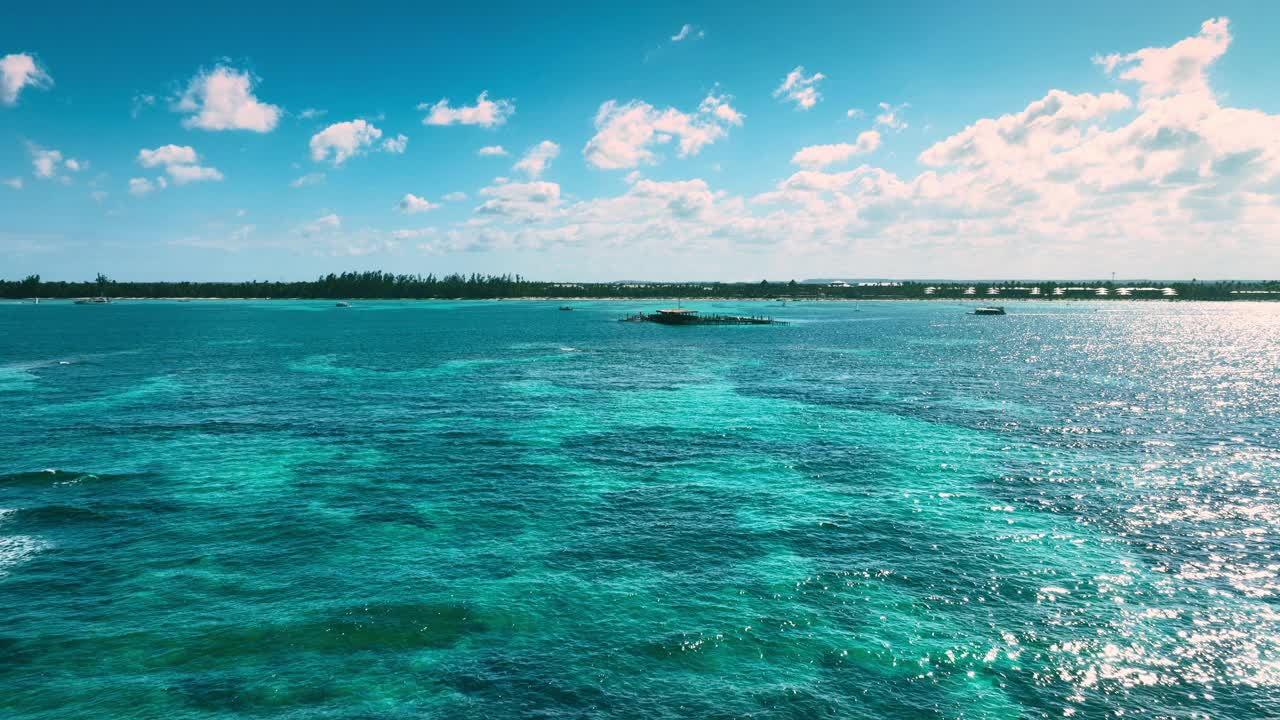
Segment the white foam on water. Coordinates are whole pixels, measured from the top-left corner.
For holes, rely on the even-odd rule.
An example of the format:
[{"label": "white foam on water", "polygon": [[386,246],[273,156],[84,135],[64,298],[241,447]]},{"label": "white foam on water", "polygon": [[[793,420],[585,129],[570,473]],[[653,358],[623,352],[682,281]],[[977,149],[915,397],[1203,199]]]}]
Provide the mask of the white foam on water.
[{"label": "white foam on water", "polygon": [[37,537],[21,535],[13,536],[0,536],[0,578],[6,577],[11,569],[26,562],[40,552],[48,548],[48,543]]}]

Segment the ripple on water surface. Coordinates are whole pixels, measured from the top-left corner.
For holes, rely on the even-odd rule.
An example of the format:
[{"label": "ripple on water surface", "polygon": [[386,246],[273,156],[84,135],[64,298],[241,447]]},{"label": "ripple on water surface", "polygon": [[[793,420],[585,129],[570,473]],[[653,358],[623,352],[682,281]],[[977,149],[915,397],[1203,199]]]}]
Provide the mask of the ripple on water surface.
[{"label": "ripple on water surface", "polygon": [[370,303],[342,312],[320,303],[126,305],[92,316],[68,308],[0,318],[0,336],[25,338],[0,350],[0,536],[0,676],[6,717],[726,717],[1272,717],[1280,706],[1279,544],[1280,311],[1268,305],[1081,303],[1013,306],[1005,318],[974,318],[944,303],[716,304],[718,312],[775,314],[793,324],[766,328],[671,328],[613,322],[637,304],[586,303],[560,314],[555,303]]}]

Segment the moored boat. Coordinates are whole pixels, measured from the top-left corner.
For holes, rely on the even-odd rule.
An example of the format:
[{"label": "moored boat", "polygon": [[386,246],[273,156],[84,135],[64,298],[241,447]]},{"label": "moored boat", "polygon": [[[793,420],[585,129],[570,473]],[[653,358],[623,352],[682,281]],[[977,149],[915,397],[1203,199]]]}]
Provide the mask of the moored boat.
[{"label": "moored boat", "polygon": [[972,314],[977,315],[1005,315],[1006,313],[1002,306],[990,306],[986,307],[982,307],[976,308]]}]

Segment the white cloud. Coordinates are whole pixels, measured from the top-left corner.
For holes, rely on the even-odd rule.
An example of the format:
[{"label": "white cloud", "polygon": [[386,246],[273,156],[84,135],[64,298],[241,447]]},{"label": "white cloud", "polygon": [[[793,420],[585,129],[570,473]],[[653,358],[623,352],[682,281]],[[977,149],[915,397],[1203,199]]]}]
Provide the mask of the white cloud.
[{"label": "white cloud", "polygon": [[58,174],[64,169],[74,173],[88,168],[89,163],[72,158],[66,158],[60,150],[43,148],[32,143],[28,143],[27,148],[31,158],[33,169],[33,173],[37,178],[46,179],[57,179],[65,183],[70,181],[69,177]]},{"label": "white cloud", "polygon": [[40,89],[52,86],[53,81],[49,74],[41,67],[33,56],[23,53],[6,55],[0,59],[0,103],[7,105],[15,105],[23,88],[30,87]]},{"label": "white cloud", "polygon": [[680,42],[691,37],[701,38],[705,36],[703,31],[690,24],[687,23],[682,25],[676,35],[671,36],[671,42]]},{"label": "white cloud", "polygon": [[552,215],[561,202],[560,186],[555,183],[539,181],[524,183],[502,183],[480,189],[480,195],[489,198],[476,208],[477,214],[502,216],[509,219],[525,222],[546,218]]},{"label": "white cloud", "polygon": [[439,232],[439,229],[434,227],[424,227],[426,228],[406,229],[399,229],[391,232],[391,236],[397,240],[405,240],[418,239],[435,235]]},{"label": "white cloud", "polygon": [[476,152],[480,156],[505,156],[509,154],[502,146],[498,145],[488,146],[482,147]]},{"label": "white cloud", "polygon": [[248,130],[261,133],[269,132],[277,126],[281,111],[279,107],[259,101],[252,93],[253,80],[248,73],[220,65],[211,71],[198,73],[190,82],[186,90],[175,105],[176,111],[192,114],[182,122],[184,127],[215,131],[226,130]]},{"label": "white cloud", "polygon": [[184,185],[192,182],[209,181],[222,181],[223,175],[215,168],[203,167],[196,165],[170,165],[166,167],[166,171],[173,180],[175,185]]},{"label": "white cloud", "polygon": [[782,83],[774,90],[773,95],[795,102],[797,109],[807,110],[811,108],[821,99],[821,95],[817,90],[817,83],[826,77],[821,73],[814,73],[806,78],[803,66],[797,66],[794,70],[787,74]]},{"label": "white cloud", "polygon": [[172,164],[195,164],[198,160],[198,156],[194,148],[187,146],[180,146],[170,144],[152,150],[142,149],[138,152],[137,161],[141,166],[146,167],[166,166]]},{"label": "white cloud", "polygon": [[487,99],[487,90],[480,93],[474,106],[460,106],[456,108],[450,107],[448,98],[443,99],[432,105],[423,102],[418,106],[418,110],[429,110],[428,114],[423,120],[423,124],[444,126],[456,124],[469,125],[477,125],[488,128],[502,125],[515,110],[514,102],[506,99],[492,100]]},{"label": "white cloud", "polygon": [[1082,133],[1092,122],[1104,119],[1111,114],[1132,107],[1129,97],[1117,92],[1095,95],[1087,93],[1076,95],[1053,89],[1045,97],[1032,103],[1019,113],[1004,115],[995,119],[984,119],[925,150],[920,157],[921,162],[934,167],[958,164],[971,165],[1042,160],[1050,153],[1062,148],[1077,145],[1083,140]]},{"label": "white cloud", "polygon": [[332,165],[339,166],[352,156],[361,154],[382,136],[381,130],[362,119],[332,124],[310,138],[310,150],[313,161],[321,162],[332,156]]},{"label": "white cloud", "polygon": [[885,102],[880,102],[878,105],[882,112],[876,116],[875,121],[876,124],[895,130],[901,130],[907,128],[908,124],[902,120],[899,114],[905,109],[910,107],[909,103],[893,106]]},{"label": "white cloud", "polygon": [[394,138],[388,138],[384,140],[381,145],[382,151],[395,154],[402,154],[407,150],[408,137],[403,134],[399,134]]},{"label": "white cloud", "polygon": [[861,133],[853,144],[846,143],[836,144],[807,146],[796,152],[791,161],[794,164],[810,168],[821,168],[833,164],[844,162],[855,156],[871,153],[879,147],[881,139],[880,135],[877,131],[872,130]]},{"label": "white cloud", "polygon": [[468,196],[465,192],[455,191],[446,194],[442,196],[442,199],[447,202],[457,202],[466,200]]},{"label": "white cloud", "polygon": [[596,133],[588,142],[583,151],[587,161],[596,167],[607,169],[623,169],[656,162],[653,146],[678,140],[678,156],[697,155],[703,147],[727,135],[729,125],[741,125],[743,116],[728,104],[728,98],[711,93],[702,102],[695,113],[684,113],[673,108],[659,110],[644,101],[633,100],[623,105],[611,99],[601,105],[595,118]]},{"label": "white cloud", "polygon": [[307,108],[298,113],[298,117],[301,119],[315,119],[327,114],[327,110],[311,108]]},{"label": "white cloud", "polygon": [[[640,258],[687,257],[691,268],[723,267],[744,251],[764,253],[791,272],[821,274],[836,259],[857,257],[859,266],[903,275],[985,275],[994,267],[1013,276],[1095,276],[1101,257],[1111,269],[1154,277],[1199,274],[1258,276],[1260,268],[1280,266],[1280,245],[1274,238],[1280,223],[1280,114],[1225,106],[1196,82],[1180,82],[1170,95],[1147,93],[1139,107],[1123,93],[1073,94],[1054,89],[1011,113],[992,113],[919,153],[920,172],[906,176],[866,164],[841,172],[823,172],[833,159],[845,161],[874,146],[873,135],[843,146],[803,148],[793,160],[802,167],[770,190],[748,198],[715,190],[703,179],[659,183],[631,173],[622,194],[572,202],[550,183],[496,183],[481,192],[484,200],[470,222],[433,236],[423,246],[431,252],[515,248],[589,247]],[[630,167],[651,161],[652,147],[678,137],[636,121],[613,127],[613,120],[629,112],[649,122],[661,111],[613,103],[605,107],[598,128],[619,132],[588,143],[587,156],[611,167]],[[1204,71],[1194,62],[1192,79]]]},{"label": "white cloud", "polygon": [[29,148],[32,157],[33,171],[37,177],[46,179],[53,178],[62,159],[62,152],[55,150],[49,150],[33,147]]},{"label": "white cloud", "polygon": [[100,190],[95,190],[89,194],[91,198],[96,202],[100,204],[108,197],[108,193],[104,191]]},{"label": "white cloud", "polygon": [[298,188],[320,184],[326,179],[326,173],[309,173],[299,177],[290,182],[289,185],[292,188]]},{"label": "white cloud", "polygon": [[309,222],[304,223],[294,228],[295,233],[308,237],[333,232],[337,230],[341,227],[341,220],[340,216],[334,213],[329,213]]},{"label": "white cloud", "polygon": [[409,193],[404,195],[398,204],[399,211],[404,214],[416,214],[433,209],[438,208],[439,204],[429,202],[424,198]]},{"label": "white cloud", "polygon": [[1143,98],[1173,95],[1211,94],[1206,75],[1207,68],[1226,52],[1231,41],[1227,18],[1217,18],[1204,21],[1198,35],[1187,38],[1167,48],[1146,48],[1127,54],[1115,54],[1094,57],[1094,62],[1103,66],[1108,74],[1120,68],[1120,78],[1139,82]]},{"label": "white cloud", "polygon": [[129,181],[129,192],[134,195],[139,197],[148,194],[156,189],[156,185],[146,178],[131,178]]},{"label": "white cloud", "polygon": [[522,158],[513,166],[514,170],[522,172],[530,178],[535,179],[539,178],[545,170],[558,155],[560,151],[559,145],[549,140],[545,140],[528,150]]},{"label": "white cloud", "polygon": [[852,119],[863,117],[865,113],[862,109],[852,108],[846,111],[846,117]]},{"label": "white cloud", "polygon": [[346,229],[341,217],[335,213],[328,213],[316,219],[301,223],[292,228],[291,234],[305,242],[285,240],[282,244],[295,250],[312,254],[345,257],[361,257],[377,253],[388,253],[398,251],[399,243],[393,233],[366,228]]},{"label": "white cloud", "polygon": [[4,184],[12,189],[19,190],[23,189],[24,185],[23,177],[13,177],[3,181]]},{"label": "white cloud", "polygon": [[728,124],[736,126],[742,126],[745,116],[729,105],[730,96],[716,95],[713,91],[700,103],[699,112],[707,113]]},{"label": "white cloud", "polygon": [[[199,157],[193,147],[169,144],[155,149],[141,149],[137,156],[137,161],[140,166],[148,168],[163,167],[175,185],[184,185],[192,182],[207,181],[219,181],[223,179],[222,173],[215,168],[199,166]],[[155,188],[147,188],[133,194],[141,195]],[[168,185],[165,183],[158,186],[162,188]],[[163,178],[157,178],[158,182],[163,182]],[[131,180],[131,193],[133,189]],[[139,184],[139,188],[145,187]]]}]

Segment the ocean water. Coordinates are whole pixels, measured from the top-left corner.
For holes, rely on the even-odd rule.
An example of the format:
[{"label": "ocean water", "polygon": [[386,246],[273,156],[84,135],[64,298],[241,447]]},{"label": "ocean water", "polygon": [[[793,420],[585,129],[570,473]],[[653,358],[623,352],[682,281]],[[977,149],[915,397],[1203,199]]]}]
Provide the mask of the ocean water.
[{"label": "ocean water", "polygon": [[709,311],[775,314],[789,326],[684,328],[613,322],[654,302],[580,302],[571,314],[543,302],[361,302],[342,310],[327,302],[232,302],[0,305],[0,718],[167,718],[1264,718],[1280,716],[1280,305],[1110,302],[1013,304],[1007,317],[974,317],[954,303],[691,303]]}]

